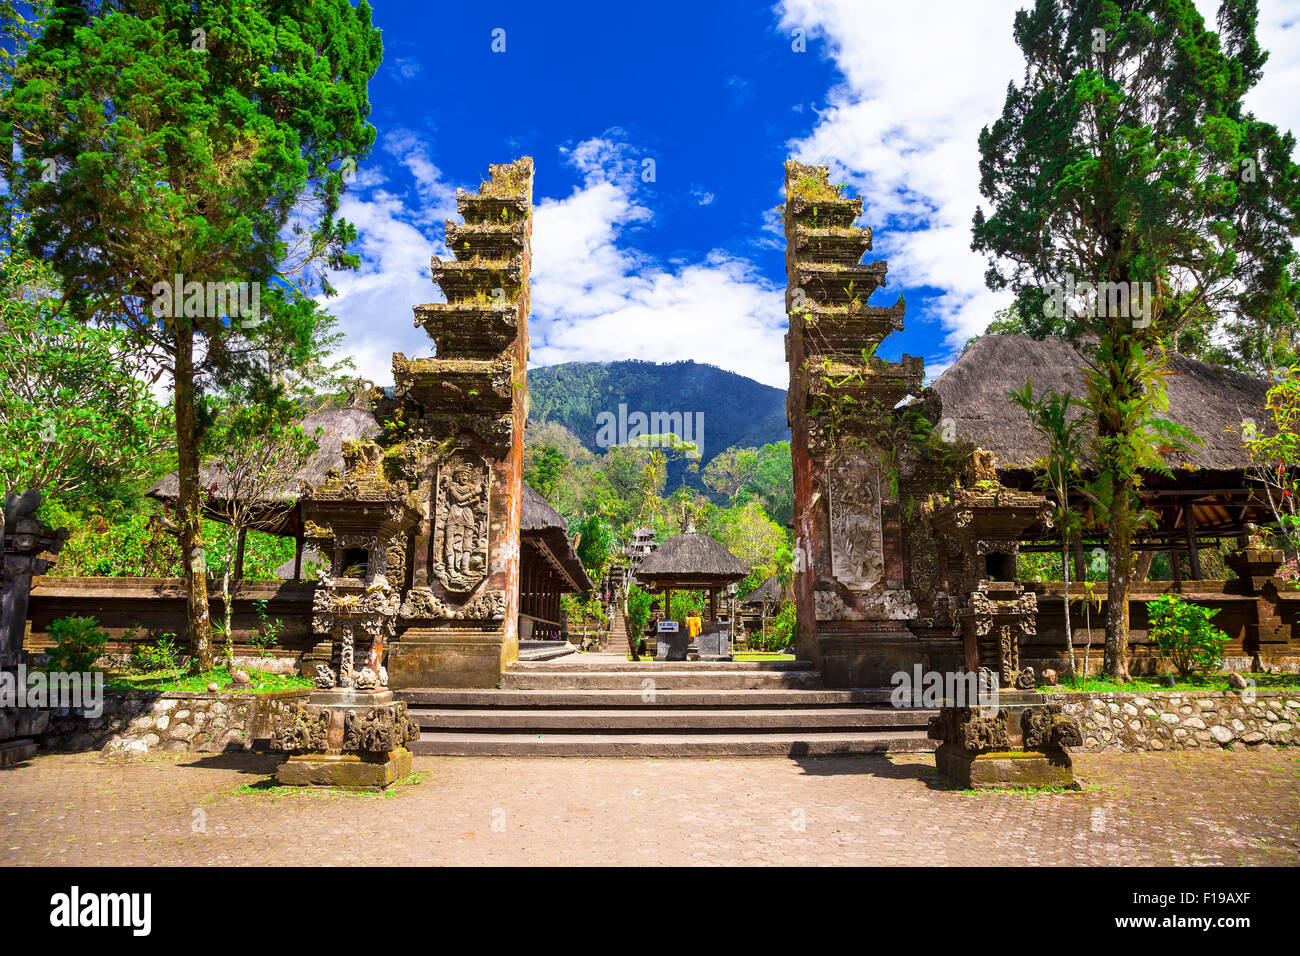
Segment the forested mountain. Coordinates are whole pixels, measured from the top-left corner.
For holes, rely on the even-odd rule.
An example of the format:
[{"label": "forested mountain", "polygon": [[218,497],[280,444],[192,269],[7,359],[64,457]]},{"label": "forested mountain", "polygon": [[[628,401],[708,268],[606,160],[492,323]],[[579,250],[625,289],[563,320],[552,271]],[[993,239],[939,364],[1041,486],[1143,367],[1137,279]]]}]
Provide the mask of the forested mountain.
[{"label": "forested mountain", "polygon": [[697,412],[703,415],[703,436],[699,471],[686,472],[688,462],[676,460],[669,463],[668,488],[678,487],[684,472],[688,484],[701,488],[700,474],[713,457],[732,446],[755,447],[790,439],[785,417],[785,391],[710,365],[687,361],[667,364],[630,360],[608,363],[577,362],[530,369],[527,376],[530,395],[530,423],[554,422],[563,425],[593,451],[602,451],[599,440],[602,423],[619,427],[620,404],[626,406],[625,420],[640,411],[646,415],[679,413],[683,419],[689,414],[691,423],[697,422]]}]

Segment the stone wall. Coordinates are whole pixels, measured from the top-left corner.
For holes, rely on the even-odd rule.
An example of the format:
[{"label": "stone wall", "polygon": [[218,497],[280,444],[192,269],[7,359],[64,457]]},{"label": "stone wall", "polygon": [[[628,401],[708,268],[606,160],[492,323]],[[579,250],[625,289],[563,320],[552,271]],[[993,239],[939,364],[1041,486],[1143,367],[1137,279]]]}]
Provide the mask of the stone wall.
[{"label": "stone wall", "polygon": [[1059,693],[1043,695],[1045,702],[1062,704],[1063,713],[1078,720],[1085,740],[1080,752],[1118,751],[1123,752],[1178,750],[1240,746],[1300,744],[1300,688],[1222,691],[1119,693]]},{"label": "stone wall", "polygon": [[293,702],[306,700],[308,689],[266,694],[197,694],[106,691],[102,714],[93,718],[80,709],[58,708],[51,710],[48,725],[39,743],[42,752],[101,750],[107,755],[129,756],[161,751],[215,753],[231,750],[250,750],[270,737],[277,722]]},{"label": "stone wall", "polygon": [[[132,628],[138,641],[151,642],[166,633],[185,635],[188,626],[185,583],[176,578],[82,577],[41,576],[34,579],[29,610],[30,628],[24,646],[29,650],[42,650],[51,643],[47,630],[50,622],[72,614],[94,617],[114,642],[124,639]],[[249,638],[259,626],[255,601],[265,601],[268,618],[283,621],[278,647],[284,651],[306,651],[316,643],[311,633],[311,613],[316,583],[312,581],[286,581],[278,582],[246,582],[233,588],[232,628],[237,647],[247,651]],[[224,607],[219,588],[210,588],[210,610],[214,621],[224,620]]]}]

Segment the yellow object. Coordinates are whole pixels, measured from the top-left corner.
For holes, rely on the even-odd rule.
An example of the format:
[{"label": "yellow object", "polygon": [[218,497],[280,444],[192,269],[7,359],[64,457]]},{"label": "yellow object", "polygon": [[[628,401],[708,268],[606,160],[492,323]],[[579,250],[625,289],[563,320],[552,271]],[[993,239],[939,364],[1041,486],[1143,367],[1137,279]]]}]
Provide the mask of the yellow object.
[{"label": "yellow object", "polygon": [[700,635],[702,628],[702,622],[700,616],[693,614],[687,617],[689,635],[692,639]]}]

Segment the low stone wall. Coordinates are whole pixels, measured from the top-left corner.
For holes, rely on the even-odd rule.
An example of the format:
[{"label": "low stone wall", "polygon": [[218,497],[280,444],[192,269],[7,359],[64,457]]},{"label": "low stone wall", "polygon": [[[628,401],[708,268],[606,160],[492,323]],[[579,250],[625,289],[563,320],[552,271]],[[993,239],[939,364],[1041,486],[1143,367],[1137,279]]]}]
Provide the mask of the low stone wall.
[{"label": "low stone wall", "polygon": [[305,700],[310,691],[306,689],[268,694],[193,694],[106,690],[102,714],[89,717],[84,710],[65,708],[53,709],[40,744],[42,752],[100,750],[107,756],[130,756],[162,751],[211,753],[253,749],[256,743],[267,740],[290,704]]},{"label": "low stone wall", "polygon": [[1130,752],[1215,748],[1235,745],[1300,744],[1300,689],[1257,689],[1241,691],[1221,691],[1117,693],[1056,693],[1043,695],[1045,702],[1061,704],[1063,713],[1078,720],[1084,736],[1083,746],[1074,749],[1085,752],[1119,751]]}]

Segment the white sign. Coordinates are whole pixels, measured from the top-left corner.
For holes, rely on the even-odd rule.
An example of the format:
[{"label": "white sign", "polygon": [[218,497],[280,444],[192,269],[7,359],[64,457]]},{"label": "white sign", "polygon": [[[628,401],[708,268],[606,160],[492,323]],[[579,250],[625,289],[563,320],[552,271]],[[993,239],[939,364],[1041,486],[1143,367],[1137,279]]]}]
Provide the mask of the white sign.
[{"label": "white sign", "polygon": [[660,621],[657,625],[657,631],[660,633],[675,633],[679,631],[679,623],[676,621]]}]

